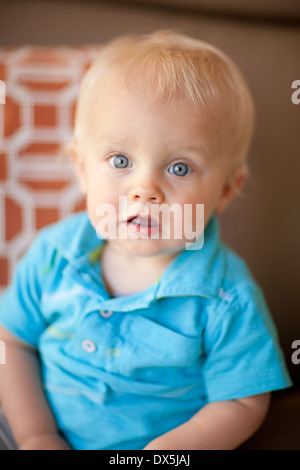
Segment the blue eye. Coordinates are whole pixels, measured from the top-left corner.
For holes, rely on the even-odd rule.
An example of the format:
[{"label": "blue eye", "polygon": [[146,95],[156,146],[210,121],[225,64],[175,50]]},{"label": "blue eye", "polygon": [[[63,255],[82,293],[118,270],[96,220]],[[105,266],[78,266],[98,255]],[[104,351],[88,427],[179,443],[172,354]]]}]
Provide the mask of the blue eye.
[{"label": "blue eye", "polygon": [[177,176],[184,176],[191,170],[189,166],[184,163],[179,163],[172,165],[169,169],[169,171]]},{"label": "blue eye", "polygon": [[126,156],[119,154],[121,155],[116,155],[112,157],[109,159],[109,163],[116,168],[120,168],[120,169],[128,167],[130,162]]}]

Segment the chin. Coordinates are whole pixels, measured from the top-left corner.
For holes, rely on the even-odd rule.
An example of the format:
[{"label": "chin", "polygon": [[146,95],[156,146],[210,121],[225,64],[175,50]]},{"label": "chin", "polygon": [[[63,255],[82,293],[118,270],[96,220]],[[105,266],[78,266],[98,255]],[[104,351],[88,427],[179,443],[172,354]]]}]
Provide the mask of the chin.
[{"label": "chin", "polygon": [[122,248],[132,254],[138,256],[150,257],[168,255],[174,255],[174,256],[185,248],[185,244],[181,241],[180,245],[177,240],[177,243],[171,244],[161,240],[141,239],[137,240],[133,240],[128,243],[128,239],[125,247],[124,244]]}]

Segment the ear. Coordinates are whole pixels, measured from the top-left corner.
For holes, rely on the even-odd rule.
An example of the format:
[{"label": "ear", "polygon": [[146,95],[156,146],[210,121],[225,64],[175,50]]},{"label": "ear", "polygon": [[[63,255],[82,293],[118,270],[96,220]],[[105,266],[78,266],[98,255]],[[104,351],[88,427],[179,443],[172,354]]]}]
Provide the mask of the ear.
[{"label": "ear", "polygon": [[79,146],[77,141],[73,141],[70,147],[70,151],[71,159],[73,163],[75,171],[76,176],[78,181],[81,192],[84,195],[86,195],[86,180],[85,161],[83,155],[81,150],[80,152]]},{"label": "ear", "polygon": [[244,165],[234,170],[233,174],[230,179],[226,181],[222,189],[222,192],[215,210],[219,215],[226,210],[229,205],[240,192],[244,185],[247,178],[247,169]]}]

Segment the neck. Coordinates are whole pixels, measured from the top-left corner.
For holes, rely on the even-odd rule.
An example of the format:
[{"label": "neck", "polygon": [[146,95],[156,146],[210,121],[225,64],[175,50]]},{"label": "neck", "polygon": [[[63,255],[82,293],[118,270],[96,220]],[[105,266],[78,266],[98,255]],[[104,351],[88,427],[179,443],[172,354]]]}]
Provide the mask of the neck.
[{"label": "neck", "polygon": [[166,268],[177,255],[179,253],[168,253],[157,256],[140,256],[131,253],[125,252],[119,248],[108,242],[105,246],[102,253],[101,259],[102,275],[108,291],[111,295],[115,296],[126,295],[138,292],[148,287],[156,281],[163,273]]}]

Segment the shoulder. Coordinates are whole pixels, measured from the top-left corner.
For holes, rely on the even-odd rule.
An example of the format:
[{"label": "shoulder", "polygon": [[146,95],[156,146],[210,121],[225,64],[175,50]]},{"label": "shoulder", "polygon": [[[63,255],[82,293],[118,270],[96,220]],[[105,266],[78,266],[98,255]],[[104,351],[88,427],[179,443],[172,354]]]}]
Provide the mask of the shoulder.
[{"label": "shoulder", "polygon": [[[62,265],[75,250],[74,244],[78,251],[78,239],[80,239],[80,233],[89,223],[88,216],[84,211],[70,216],[53,224],[46,226],[39,231],[18,264],[17,269],[19,271],[30,272],[41,280],[46,279],[49,272],[55,266]],[[58,261],[63,261],[59,265]]]},{"label": "shoulder", "polygon": [[82,226],[89,223],[88,216],[86,212],[78,212],[80,213],[73,214],[59,221],[44,227],[38,232],[37,237],[38,240],[52,241],[55,242],[55,240],[60,239],[61,237],[76,233]]},{"label": "shoulder", "polygon": [[227,296],[228,300],[233,299],[236,301],[247,298],[247,300],[252,297],[253,293],[257,291],[261,292],[261,288],[258,283],[254,275],[250,269],[246,261],[232,249],[223,243],[220,243],[220,251],[224,261],[224,274],[220,288],[222,297]]},{"label": "shoulder", "polygon": [[220,254],[223,258],[224,266],[224,273],[219,287],[218,294],[211,302],[207,311],[207,321],[210,326],[211,331],[219,330],[226,326],[228,328],[234,323],[238,329],[243,324],[247,324],[251,320],[253,328],[264,325],[269,330],[274,330],[273,324],[269,308],[264,294],[262,288],[249,268],[245,260],[229,247],[221,242],[220,247]]},{"label": "shoulder", "polygon": [[86,212],[82,212],[73,214],[53,224],[44,227],[38,232],[32,244],[32,249],[41,249],[45,250],[45,254],[57,251],[62,255],[68,257],[81,251],[81,246],[85,239],[90,239],[89,235],[95,235],[95,232],[90,223]]}]

